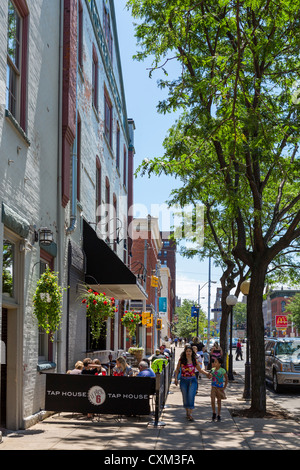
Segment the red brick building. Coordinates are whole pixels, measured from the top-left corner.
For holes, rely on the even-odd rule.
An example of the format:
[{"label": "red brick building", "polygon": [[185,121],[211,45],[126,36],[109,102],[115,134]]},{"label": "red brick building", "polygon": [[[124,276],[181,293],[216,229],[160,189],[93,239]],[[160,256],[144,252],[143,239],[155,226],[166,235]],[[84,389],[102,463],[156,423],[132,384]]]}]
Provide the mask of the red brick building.
[{"label": "red brick building", "polygon": [[[158,312],[158,306],[161,286],[159,274],[160,263],[158,258],[158,254],[162,247],[162,242],[158,225],[158,219],[150,216],[146,218],[138,218],[133,220],[133,227],[132,256],[130,265],[131,269],[142,282],[148,297],[146,301],[142,302],[131,301],[131,306],[137,310],[150,312],[153,316],[153,321]],[[145,349],[146,354],[152,353],[159,344],[157,331],[154,320],[151,328],[139,327],[138,341]],[[158,276],[158,287],[151,286],[151,280],[152,276]]]},{"label": "red brick building", "polygon": [[286,330],[280,329],[276,329],[276,316],[285,315],[283,316],[289,315],[288,304],[292,299],[295,294],[299,293],[299,291],[293,290],[276,290],[270,294],[271,308],[271,322],[270,329],[273,335],[280,337],[287,336],[287,337],[300,335],[299,334],[288,318],[288,325]]}]

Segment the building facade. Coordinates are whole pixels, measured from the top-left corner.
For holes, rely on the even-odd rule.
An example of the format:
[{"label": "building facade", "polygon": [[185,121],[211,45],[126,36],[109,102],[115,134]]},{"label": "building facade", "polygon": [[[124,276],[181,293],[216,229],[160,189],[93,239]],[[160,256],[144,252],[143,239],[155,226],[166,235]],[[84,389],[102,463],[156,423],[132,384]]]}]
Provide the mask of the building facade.
[{"label": "building facade", "polygon": [[282,337],[286,336],[289,337],[293,337],[298,336],[298,331],[289,318],[286,326],[279,323],[279,321],[276,321],[276,317],[285,317],[289,315],[288,304],[292,300],[293,296],[299,293],[299,290],[281,289],[272,291],[269,296],[270,300],[270,305],[271,317],[269,322],[266,326],[267,332],[269,336],[273,336]]},{"label": "building facade", "polygon": [[[159,318],[159,299],[161,296],[162,283],[161,278],[161,266],[158,254],[162,247],[162,242],[158,224],[158,219],[149,215],[147,218],[133,218],[132,261],[131,259],[132,270],[135,270],[143,280],[143,287],[147,294],[147,299],[143,301],[132,301],[130,304],[132,309],[141,312],[147,312],[152,316],[153,320],[150,327],[139,327],[139,335],[137,339],[142,348],[143,346],[146,354],[152,354],[160,343],[160,331],[156,327],[156,319]],[[153,276],[157,277],[157,286],[152,285]]]},{"label": "building facade", "polygon": [[[2,278],[0,330],[1,343],[0,412],[1,426],[11,429],[26,428],[44,415],[45,373],[65,373],[78,360],[90,355],[106,362],[111,353],[115,358],[119,351],[126,349],[126,333],[120,323],[122,312],[131,300],[146,301],[147,296],[136,275],[129,269],[128,208],[132,202],[132,173],[134,153],[134,121],[127,116],[113,0],[94,0],[6,0],[0,3],[0,96],[0,175],[1,220],[0,227]],[[46,333],[38,327],[34,312],[33,298],[39,278],[47,267],[57,273],[59,285],[63,288],[61,325],[52,342]],[[96,344],[92,343],[86,309],[81,302],[81,292],[87,286],[115,298],[118,312],[106,322],[104,335]],[[42,240],[45,235],[52,237],[49,243]]]}]

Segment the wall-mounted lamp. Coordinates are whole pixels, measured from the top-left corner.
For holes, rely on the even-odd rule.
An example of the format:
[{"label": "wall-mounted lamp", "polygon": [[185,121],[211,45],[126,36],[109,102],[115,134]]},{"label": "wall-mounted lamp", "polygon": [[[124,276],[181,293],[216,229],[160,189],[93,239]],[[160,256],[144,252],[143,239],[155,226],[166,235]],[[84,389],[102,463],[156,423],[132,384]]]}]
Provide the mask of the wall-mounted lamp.
[{"label": "wall-mounted lamp", "polygon": [[53,232],[49,229],[47,227],[43,227],[39,229],[39,241],[40,245],[47,246],[51,245],[51,244],[53,241]]}]

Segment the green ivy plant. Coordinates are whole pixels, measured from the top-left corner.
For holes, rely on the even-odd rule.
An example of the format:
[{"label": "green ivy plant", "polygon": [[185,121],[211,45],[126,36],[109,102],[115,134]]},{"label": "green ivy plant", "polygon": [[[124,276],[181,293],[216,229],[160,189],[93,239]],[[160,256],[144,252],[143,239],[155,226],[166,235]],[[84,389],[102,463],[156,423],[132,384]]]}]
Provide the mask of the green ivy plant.
[{"label": "green ivy plant", "polygon": [[54,333],[60,328],[62,313],[62,293],[64,288],[60,287],[58,283],[57,273],[53,272],[48,267],[45,272],[41,276],[37,283],[37,287],[33,298],[34,308],[33,312],[38,321],[38,326],[44,330],[48,334],[50,334],[50,339],[53,343],[54,337]]}]

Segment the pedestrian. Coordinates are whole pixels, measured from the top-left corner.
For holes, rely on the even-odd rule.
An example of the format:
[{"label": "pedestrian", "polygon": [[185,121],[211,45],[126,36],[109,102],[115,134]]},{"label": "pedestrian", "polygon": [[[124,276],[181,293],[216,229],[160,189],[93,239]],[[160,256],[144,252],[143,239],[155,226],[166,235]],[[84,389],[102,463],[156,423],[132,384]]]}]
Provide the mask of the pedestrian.
[{"label": "pedestrian", "polygon": [[204,366],[204,370],[207,370],[210,358],[209,354],[206,349],[204,345],[203,350],[203,358]]},{"label": "pedestrian", "polygon": [[195,353],[190,345],[186,345],[183,351],[180,356],[175,372],[175,385],[178,386],[178,378],[179,372],[181,373],[180,380],[180,387],[182,394],[183,402],[183,406],[186,410],[186,419],[193,422],[192,411],[194,408],[195,397],[197,390],[197,383],[196,372],[198,371],[209,377],[209,373],[206,372],[202,369],[197,361]]},{"label": "pedestrian", "polygon": [[[203,369],[202,357],[198,351],[198,350],[196,345],[193,345],[192,348],[195,353],[197,361],[202,369]],[[198,390],[198,381],[199,377],[201,380],[201,375],[200,377],[199,371],[196,372],[197,384],[197,392]]]},{"label": "pedestrian", "polygon": [[204,345],[199,339],[198,337],[194,337],[192,340],[191,345],[193,346],[197,346],[197,350],[201,352]]},{"label": "pedestrian", "polygon": [[242,353],[242,345],[240,340],[239,338],[236,346],[236,360],[240,360],[238,359],[240,356],[241,360],[243,360]]},{"label": "pedestrian", "polygon": [[176,336],[174,339],[175,347],[177,347],[178,339]]},{"label": "pedestrian", "polygon": [[[214,422],[217,418],[217,421],[221,421],[221,401],[226,398],[225,390],[227,386],[228,382],[228,378],[226,370],[222,367],[222,359],[218,357],[213,360],[213,364],[214,366],[211,370],[209,375],[212,379],[211,388],[211,394],[212,418]],[[217,399],[217,407],[218,415],[216,415],[216,409],[215,402]]]},{"label": "pedestrian", "polygon": [[211,363],[212,364],[214,360],[214,358],[222,358],[223,354],[222,348],[220,346],[218,342],[215,342],[213,346],[210,351]]}]

